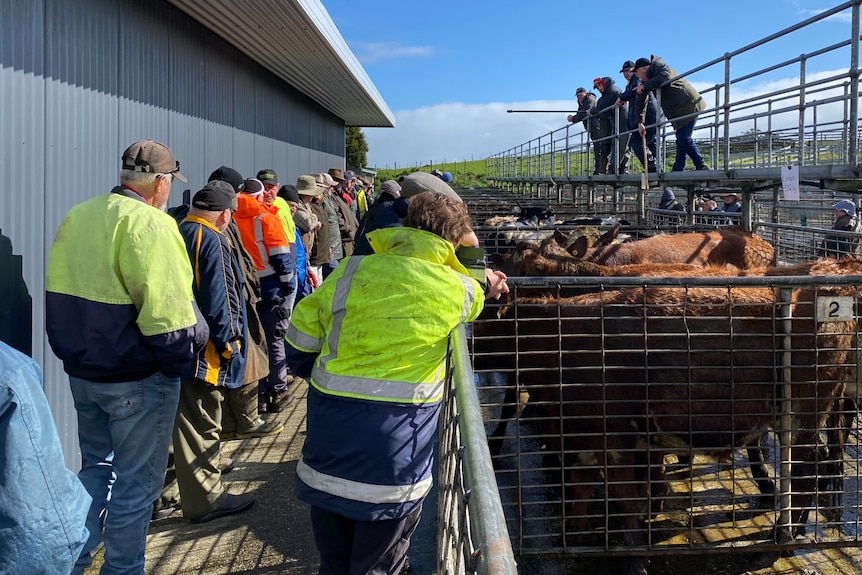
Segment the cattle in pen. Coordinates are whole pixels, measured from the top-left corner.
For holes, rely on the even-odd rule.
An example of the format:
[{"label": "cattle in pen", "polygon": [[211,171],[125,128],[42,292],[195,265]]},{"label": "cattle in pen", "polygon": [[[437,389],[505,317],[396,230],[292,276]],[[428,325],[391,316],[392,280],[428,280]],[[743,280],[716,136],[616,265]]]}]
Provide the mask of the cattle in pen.
[{"label": "cattle in pen", "polygon": [[568,251],[572,256],[594,263],[607,266],[616,266],[637,264],[684,263],[703,266],[712,265],[731,265],[741,269],[763,268],[774,263],[774,249],[771,244],[757,235],[739,228],[726,229],[666,235],[659,235],[631,242],[611,243],[606,240],[600,245],[590,247],[580,238],[570,245]]},{"label": "cattle in pen", "polygon": [[[858,296],[855,286],[823,286],[792,289],[791,304],[781,304],[777,290],[764,287],[662,287],[622,288],[564,298],[555,297],[521,298],[498,310],[495,318],[474,324],[474,343],[498,370],[511,370],[541,409],[549,448],[560,454],[572,489],[571,528],[576,534],[589,532],[587,505],[592,487],[603,482],[622,517],[626,544],[640,546],[647,540],[638,520],[656,484],[665,454],[694,452],[722,456],[756,441],[767,429],[776,428],[782,376],[790,376],[793,409],[792,522],[798,529],[813,501],[817,475],[822,472],[818,462],[829,459],[821,432],[828,429],[856,362],[855,320],[824,321],[815,314],[815,296]],[[768,272],[777,275],[862,275],[862,259],[817,262]],[[785,322],[791,327],[786,335],[793,353],[792,365],[781,369]],[[644,560],[636,557],[629,565],[629,573],[645,574]],[[788,306],[792,320],[781,320],[782,306]]]}]

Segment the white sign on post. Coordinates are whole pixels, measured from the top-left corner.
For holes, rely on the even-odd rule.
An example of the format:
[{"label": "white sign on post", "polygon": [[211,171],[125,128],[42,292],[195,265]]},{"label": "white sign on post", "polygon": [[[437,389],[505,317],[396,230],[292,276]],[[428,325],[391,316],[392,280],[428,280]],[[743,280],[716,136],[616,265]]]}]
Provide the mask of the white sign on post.
[{"label": "white sign on post", "polygon": [[783,191],[783,198],[786,200],[798,201],[800,197],[799,182],[799,175],[798,166],[792,165],[787,165],[782,168],[781,172],[781,176]]}]

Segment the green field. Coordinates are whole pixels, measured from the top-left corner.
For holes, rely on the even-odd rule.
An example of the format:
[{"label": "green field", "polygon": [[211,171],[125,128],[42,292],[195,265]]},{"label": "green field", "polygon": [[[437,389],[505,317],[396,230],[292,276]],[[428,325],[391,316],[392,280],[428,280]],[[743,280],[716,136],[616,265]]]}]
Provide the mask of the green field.
[{"label": "green field", "polygon": [[430,172],[434,169],[450,172],[453,176],[452,186],[464,188],[471,187],[487,187],[485,159],[478,160],[422,165],[424,166],[394,169],[374,168],[377,173],[375,180],[375,187],[379,190],[379,185],[386,180],[396,180],[401,177],[418,170],[421,171]]}]

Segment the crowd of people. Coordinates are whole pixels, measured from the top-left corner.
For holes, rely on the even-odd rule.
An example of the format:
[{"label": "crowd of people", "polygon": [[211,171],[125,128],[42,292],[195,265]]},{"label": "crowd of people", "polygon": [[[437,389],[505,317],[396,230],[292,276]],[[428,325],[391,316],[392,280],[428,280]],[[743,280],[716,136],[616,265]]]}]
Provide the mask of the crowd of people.
[{"label": "crowd of people", "polygon": [[[407,548],[431,482],[434,437],[451,330],[479,315],[485,299],[507,293],[506,276],[485,268],[465,204],[449,185],[451,174],[416,173],[383,183],[376,198],[369,183],[340,168],[300,176],[294,185],[282,185],[275,169],[264,168],[248,179],[227,165],[214,170],[206,183],[181,206],[166,208],[173,180],[187,182],[171,149],[156,141],[142,139],[122,152],[119,186],[71,208],[59,227],[46,264],[46,326],[49,342],[68,375],[77,416],[82,465],[77,477],[65,468],[36,365],[27,357],[0,346],[0,406],[8,412],[16,397],[31,402],[46,431],[23,408],[0,433],[8,454],[19,454],[15,474],[31,475],[31,484],[4,491],[0,512],[16,529],[6,530],[0,548],[27,572],[84,572],[101,542],[105,545],[102,573],[143,573],[148,523],[179,509],[191,523],[204,523],[250,509],[255,495],[233,492],[222,480],[234,463],[220,455],[222,441],[275,435],[285,427],[274,415],[292,401],[295,386],[308,384],[308,430],[296,476],[296,496],[309,504],[322,573],[399,573],[405,565]],[[32,493],[39,493],[40,505],[15,505]],[[33,547],[33,532],[42,545]]]},{"label": "crowd of people", "polygon": [[[593,145],[594,164],[593,175],[612,173],[623,174],[628,172],[630,157],[637,157],[648,173],[657,171],[656,125],[663,115],[669,120],[675,131],[676,141],[676,154],[671,171],[683,171],[689,157],[697,171],[710,169],[693,138],[697,115],[706,109],[706,103],[698,92],[686,79],[682,78],[659,56],[624,61],[620,72],[627,82],[624,91],[616,86],[612,77],[598,77],[593,80],[593,88],[599,92],[600,97],[582,87],[577,88],[575,95],[578,102],[578,111],[566,117],[570,123],[582,122]],[[661,114],[654,94],[660,94]]]}]

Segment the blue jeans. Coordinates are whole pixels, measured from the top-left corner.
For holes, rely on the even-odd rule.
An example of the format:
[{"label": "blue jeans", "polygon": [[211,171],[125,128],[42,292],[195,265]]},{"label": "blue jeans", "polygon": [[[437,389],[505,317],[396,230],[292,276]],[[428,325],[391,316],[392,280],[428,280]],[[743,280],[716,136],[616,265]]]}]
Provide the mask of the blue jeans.
[{"label": "blue jeans", "polygon": [[78,418],[79,439],[83,464],[78,476],[93,500],[86,522],[90,535],[72,572],[78,575],[91,563],[90,554],[102,537],[105,545],[105,559],[100,575],[143,574],[147,531],[155,500],[159,497],[164,481],[170,440],[179,399],[180,381],[157,373],[138,381],[115,383],[98,383],[70,376],[71,389]]},{"label": "blue jeans", "polygon": [[687,156],[691,158],[696,169],[705,163],[698,147],[692,137],[696,121],[695,117],[691,122],[680,128],[675,131],[676,141],[676,156],[673,164],[672,171],[684,171]]}]

